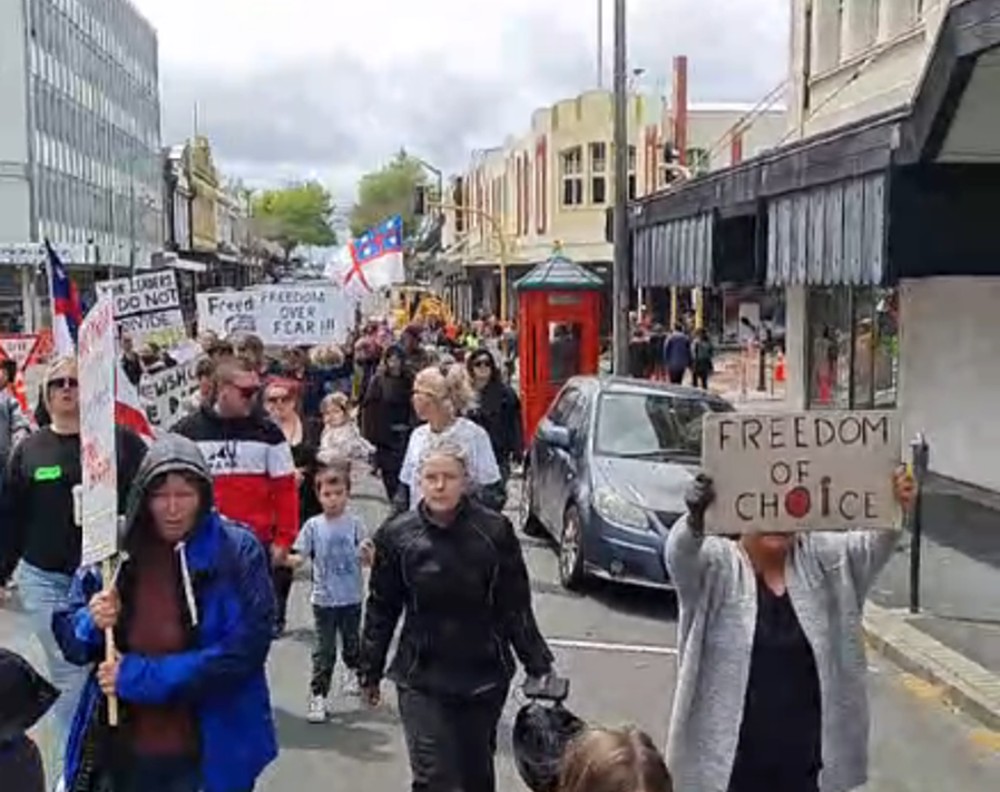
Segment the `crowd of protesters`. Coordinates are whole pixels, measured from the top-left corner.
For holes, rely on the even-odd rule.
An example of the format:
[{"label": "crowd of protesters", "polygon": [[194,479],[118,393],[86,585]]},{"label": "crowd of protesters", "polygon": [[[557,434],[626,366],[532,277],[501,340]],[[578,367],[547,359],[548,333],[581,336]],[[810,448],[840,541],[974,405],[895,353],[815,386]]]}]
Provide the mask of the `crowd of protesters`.
[{"label": "crowd of protesters", "polygon": [[[282,637],[295,568],[308,568],[316,639],[310,674],[303,674],[304,718],[325,722],[333,689],[378,706],[385,676],[395,685],[414,790],[494,792],[498,724],[519,661],[533,686],[542,689],[554,673],[553,656],[536,622],[525,560],[512,523],[503,514],[507,480],[522,454],[520,403],[508,380],[517,333],[487,320],[474,327],[415,323],[394,334],[385,322],[371,321],[343,345],[268,351],[257,337],[202,337],[197,390],[185,403],[186,417],[148,446],[125,428],[117,436],[122,555],[113,578],[81,565],[78,490],[81,481],[79,375],[74,357],[52,361],[41,387],[47,425],[28,433],[8,410],[9,441],[0,502],[0,588],[13,577],[45,654],[51,685],[15,658],[0,655],[0,694],[18,703],[17,717],[0,720],[0,773],[12,756],[40,791],[38,752],[24,732],[50,708],[59,733],[45,767],[69,792],[247,792],[279,752],[265,666],[271,642]],[[688,496],[688,512],[670,532],[665,558],[680,601],[678,682],[666,762],[642,732],[584,729],[570,740],[551,781],[560,792],[670,792],[672,788],[724,792],[846,792],[867,780],[867,704],[859,604],[894,547],[893,533],[757,535],[737,540],[705,535],[705,512],[715,495],[711,480],[699,475]],[[655,334],[633,340],[645,345],[642,374],[707,385],[713,351],[706,338],[675,329],[649,363]],[[381,527],[364,524],[350,507],[358,476],[379,475],[394,513]],[[177,364],[171,355],[147,346],[137,352],[123,339],[123,364],[130,378]],[[905,509],[914,501],[913,483],[902,473],[895,479],[896,496]],[[104,700],[120,702],[122,723],[112,729]],[[339,645],[342,683],[334,687]]]}]

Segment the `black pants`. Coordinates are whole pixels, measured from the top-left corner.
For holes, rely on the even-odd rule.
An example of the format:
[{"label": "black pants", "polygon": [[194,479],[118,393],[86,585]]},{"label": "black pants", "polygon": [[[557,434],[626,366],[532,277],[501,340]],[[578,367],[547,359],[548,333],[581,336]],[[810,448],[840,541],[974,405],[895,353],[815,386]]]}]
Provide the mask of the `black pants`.
[{"label": "black pants", "polygon": [[399,708],[407,745],[412,777],[411,792],[495,792],[496,784],[494,762],[497,726],[507,695],[507,686],[493,692],[472,698],[441,698],[408,688],[398,687]]},{"label": "black pants", "polygon": [[284,631],[286,623],[288,604],[294,577],[294,571],[291,567],[280,565],[272,565],[272,583],[276,600],[276,609],[275,628],[279,633]]},{"label": "black pants", "polygon": [[685,371],[682,369],[678,370],[672,369],[668,369],[668,375],[670,383],[675,384],[682,384]]},{"label": "black pants", "polygon": [[362,608],[361,604],[330,608],[313,606],[317,639],[312,657],[312,665],[311,694],[322,696],[328,695],[331,687],[332,675],[336,665],[338,636],[340,640],[345,666],[352,671],[357,671],[359,662]]},{"label": "black pants", "polygon": [[693,385],[696,387],[700,387],[706,390],[708,389],[708,383],[711,372],[711,368],[704,368],[696,367],[692,369]]},{"label": "black pants", "polygon": [[401,452],[394,448],[381,447],[376,451],[376,463],[379,469],[388,501],[392,501],[399,487],[399,476],[405,451]]}]

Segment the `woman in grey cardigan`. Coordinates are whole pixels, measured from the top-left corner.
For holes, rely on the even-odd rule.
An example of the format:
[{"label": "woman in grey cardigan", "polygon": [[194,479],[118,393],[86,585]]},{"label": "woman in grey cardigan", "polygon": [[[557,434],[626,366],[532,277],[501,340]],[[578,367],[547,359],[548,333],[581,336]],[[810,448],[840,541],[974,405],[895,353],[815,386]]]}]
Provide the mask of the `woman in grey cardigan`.
[{"label": "woman in grey cardigan", "polygon": [[[845,792],[866,783],[869,718],[865,675],[867,670],[861,626],[862,607],[873,580],[894,552],[897,531],[747,535],[738,540],[704,535],[704,515],[715,494],[710,477],[698,475],[687,497],[688,513],[675,524],[666,543],[666,562],[679,597],[679,669],[666,758],[678,789],[705,792]],[[901,471],[895,478],[895,495],[906,511],[915,497],[913,480]]]}]

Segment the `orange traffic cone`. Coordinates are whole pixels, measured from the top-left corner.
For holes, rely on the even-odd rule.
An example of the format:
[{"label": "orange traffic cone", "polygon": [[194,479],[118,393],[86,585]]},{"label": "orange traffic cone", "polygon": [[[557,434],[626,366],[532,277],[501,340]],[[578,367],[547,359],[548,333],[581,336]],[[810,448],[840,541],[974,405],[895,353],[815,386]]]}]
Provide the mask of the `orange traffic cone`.
[{"label": "orange traffic cone", "polygon": [[784,383],[786,379],[786,370],[784,354],[779,351],[777,357],[774,373],[774,381],[780,383]]}]

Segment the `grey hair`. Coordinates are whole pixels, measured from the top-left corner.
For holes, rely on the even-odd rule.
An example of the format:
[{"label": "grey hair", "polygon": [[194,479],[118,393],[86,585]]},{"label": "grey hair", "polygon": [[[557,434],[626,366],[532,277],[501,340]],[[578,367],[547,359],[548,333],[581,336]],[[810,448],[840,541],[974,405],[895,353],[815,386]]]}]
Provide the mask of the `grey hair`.
[{"label": "grey hair", "polygon": [[459,462],[467,478],[469,477],[469,462],[468,455],[463,446],[450,437],[432,435],[420,458],[418,466],[418,474],[422,474],[426,462],[432,457],[447,457]]}]

